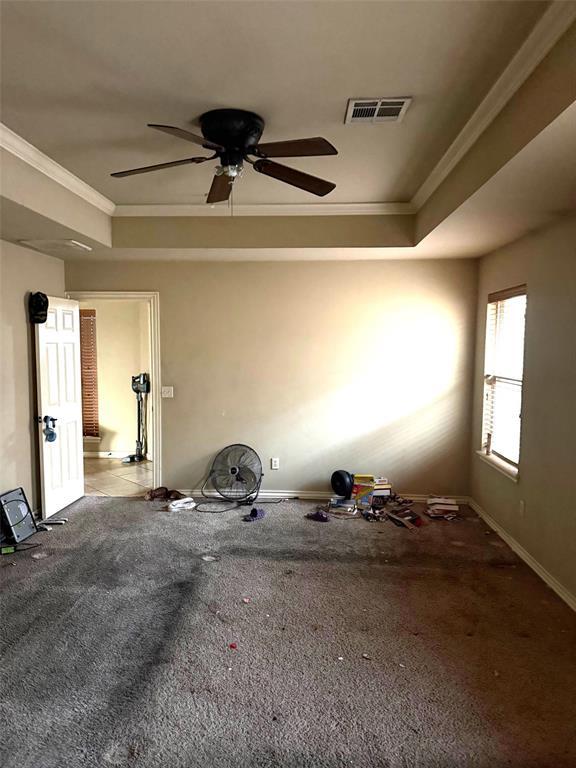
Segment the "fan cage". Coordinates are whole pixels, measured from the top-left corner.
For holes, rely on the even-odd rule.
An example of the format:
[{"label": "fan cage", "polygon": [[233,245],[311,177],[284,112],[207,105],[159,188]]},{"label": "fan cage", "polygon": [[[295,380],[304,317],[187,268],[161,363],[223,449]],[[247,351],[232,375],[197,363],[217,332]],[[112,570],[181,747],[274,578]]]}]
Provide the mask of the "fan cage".
[{"label": "fan cage", "polygon": [[226,500],[238,503],[251,503],[257,498],[262,480],[262,463],[256,451],[246,444],[234,444],[226,447],[217,454],[213,461],[211,469],[202,489],[203,496],[208,481],[217,494]]}]

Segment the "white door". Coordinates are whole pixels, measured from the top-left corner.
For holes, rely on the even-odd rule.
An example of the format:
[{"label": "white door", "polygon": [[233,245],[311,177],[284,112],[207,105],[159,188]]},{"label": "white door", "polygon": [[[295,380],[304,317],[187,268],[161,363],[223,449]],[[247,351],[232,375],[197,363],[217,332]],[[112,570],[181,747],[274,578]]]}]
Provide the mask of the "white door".
[{"label": "white door", "polygon": [[79,306],[77,301],[50,297],[46,323],[36,325],[36,346],[38,409],[38,430],[40,445],[42,500],[42,518],[49,517],[84,495],[81,374],[80,354]]}]

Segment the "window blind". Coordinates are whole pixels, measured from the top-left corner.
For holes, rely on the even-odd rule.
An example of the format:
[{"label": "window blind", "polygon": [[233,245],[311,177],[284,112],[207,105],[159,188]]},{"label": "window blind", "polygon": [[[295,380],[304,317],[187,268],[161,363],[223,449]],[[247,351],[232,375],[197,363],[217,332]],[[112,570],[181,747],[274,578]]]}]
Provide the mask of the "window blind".
[{"label": "window blind", "polygon": [[80,309],[80,339],[81,361],[82,405],[83,429],[83,436],[88,437],[99,437],[98,388],[97,364],[96,327],[96,311],[92,309]]},{"label": "window blind", "polygon": [[517,468],[519,461],[522,395],[526,296],[526,285],[517,287],[488,296],[484,377],[484,396],[482,450],[488,455],[493,454]]}]

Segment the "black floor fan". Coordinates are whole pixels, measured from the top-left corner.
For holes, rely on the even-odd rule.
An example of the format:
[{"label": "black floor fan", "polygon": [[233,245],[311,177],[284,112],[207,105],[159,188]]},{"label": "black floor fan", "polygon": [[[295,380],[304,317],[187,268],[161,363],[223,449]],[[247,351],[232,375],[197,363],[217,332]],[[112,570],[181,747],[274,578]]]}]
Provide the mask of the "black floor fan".
[{"label": "black floor fan", "polygon": [[125,457],[121,463],[133,463],[145,461],[147,452],[147,410],[146,406],[147,402],[147,396],[150,391],[150,376],[146,373],[141,373],[132,377],[132,390],[135,392],[137,400],[137,432],[136,449],[135,453]]},{"label": "black floor fan", "polygon": [[[258,497],[263,476],[261,460],[255,450],[246,444],[234,444],[226,447],[219,452],[214,459],[209,473],[202,485],[201,492],[207,501],[197,505],[197,511],[226,511],[242,505],[252,505]],[[224,509],[206,508],[215,502],[219,503],[214,495],[208,495],[206,491],[208,484],[225,501],[233,503]]]}]

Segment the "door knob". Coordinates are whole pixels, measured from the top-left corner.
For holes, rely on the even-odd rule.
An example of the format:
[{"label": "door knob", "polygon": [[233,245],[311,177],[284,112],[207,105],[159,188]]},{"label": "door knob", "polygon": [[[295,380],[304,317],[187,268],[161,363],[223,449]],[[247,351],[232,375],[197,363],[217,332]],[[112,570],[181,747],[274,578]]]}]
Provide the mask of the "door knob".
[{"label": "door knob", "polygon": [[57,433],[55,430],[55,426],[57,418],[52,417],[48,416],[44,416],[42,420],[45,425],[42,431],[45,436],[45,440],[48,442],[54,442],[57,438]]}]

